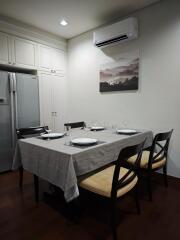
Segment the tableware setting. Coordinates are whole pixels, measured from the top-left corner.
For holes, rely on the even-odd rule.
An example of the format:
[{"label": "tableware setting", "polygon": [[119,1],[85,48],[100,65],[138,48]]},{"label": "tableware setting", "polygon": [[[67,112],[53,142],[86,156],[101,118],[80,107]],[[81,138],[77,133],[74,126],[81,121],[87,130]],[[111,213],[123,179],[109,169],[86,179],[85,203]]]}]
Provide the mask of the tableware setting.
[{"label": "tableware setting", "polygon": [[116,133],[118,134],[127,135],[133,135],[139,133],[137,130],[133,129],[116,129]]},{"label": "tableware setting", "polygon": [[55,139],[61,138],[66,135],[64,134],[66,133],[47,133],[45,134],[41,134],[41,138],[46,140]]},{"label": "tableware setting", "polygon": [[105,123],[101,123],[96,121],[86,121],[86,128],[85,129],[92,131],[101,131],[106,129],[105,125],[103,124]]},{"label": "tableware setting", "polygon": [[98,131],[105,130],[105,127],[101,126],[94,126],[90,127],[90,130],[93,131]]},{"label": "tableware setting", "polygon": [[83,146],[87,146],[97,144],[98,140],[94,138],[76,138],[72,140],[71,139],[71,144],[76,145]]}]

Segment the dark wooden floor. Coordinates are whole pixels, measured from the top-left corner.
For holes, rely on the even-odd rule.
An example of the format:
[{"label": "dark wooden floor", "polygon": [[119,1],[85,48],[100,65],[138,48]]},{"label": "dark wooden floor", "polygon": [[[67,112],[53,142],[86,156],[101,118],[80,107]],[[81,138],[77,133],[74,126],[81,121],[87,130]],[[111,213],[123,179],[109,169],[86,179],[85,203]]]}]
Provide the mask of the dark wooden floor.
[{"label": "dark wooden floor", "polygon": [[[66,215],[66,205],[59,199],[59,207],[54,208],[42,199],[37,205],[34,200],[33,184],[31,175],[26,173],[24,180],[24,189],[22,193],[18,187],[18,173],[7,173],[0,175],[0,240],[68,240],[72,239],[81,240],[105,240],[112,239],[108,216],[109,216],[108,206],[106,203],[86,194],[82,194],[82,201],[87,204],[83,206],[83,211],[79,222],[73,222]],[[155,240],[163,239],[180,240],[180,180],[169,178],[169,188],[165,189],[162,181],[159,176],[155,176],[153,195],[153,202],[148,201],[144,189],[141,193],[141,198],[142,214],[139,216],[137,215],[133,199],[129,196],[119,201],[118,206],[119,223],[118,228],[118,235],[120,240]],[[57,198],[56,203],[57,206]]]}]

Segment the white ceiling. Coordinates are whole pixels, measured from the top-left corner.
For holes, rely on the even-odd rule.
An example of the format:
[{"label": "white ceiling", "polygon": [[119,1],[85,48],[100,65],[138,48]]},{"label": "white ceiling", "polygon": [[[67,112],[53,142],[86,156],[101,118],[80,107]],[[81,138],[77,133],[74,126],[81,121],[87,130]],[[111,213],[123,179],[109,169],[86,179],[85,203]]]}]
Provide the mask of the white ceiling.
[{"label": "white ceiling", "polygon": [[[137,10],[145,7],[149,5],[158,1],[159,0],[0,0],[0,14],[14,19],[54,34],[68,39],[101,25],[117,19]],[[68,26],[64,27],[59,24],[60,19],[64,18],[69,22]]]}]

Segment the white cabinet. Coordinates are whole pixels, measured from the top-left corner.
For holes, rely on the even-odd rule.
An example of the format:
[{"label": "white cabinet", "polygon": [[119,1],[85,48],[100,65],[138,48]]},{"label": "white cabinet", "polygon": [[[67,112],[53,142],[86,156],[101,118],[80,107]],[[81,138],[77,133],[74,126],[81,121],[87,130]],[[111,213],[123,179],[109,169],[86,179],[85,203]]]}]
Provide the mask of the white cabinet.
[{"label": "white cabinet", "polygon": [[66,92],[65,77],[61,75],[54,75],[53,78],[54,80],[52,90],[52,91],[53,111],[55,116],[54,119],[54,130],[57,131],[63,131],[64,129],[65,118],[66,112],[66,96],[65,94]]},{"label": "white cabinet", "polygon": [[63,74],[64,76],[66,69],[66,52],[60,49],[37,43],[20,37],[7,34],[0,32],[0,64],[12,65],[21,68],[32,69],[36,69],[42,71],[47,71],[52,73]]},{"label": "white cabinet", "polygon": [[43,45],[39,45],[39,68],[42,70],[51,70],[51,48],[48,47]]},{"label": "white cabinet", "polygon": [[40,75],[39,73],[39,83],[40,101],[40,119],[41,125],[48,126],[50,130],[54,128],[52,104],[52,92],[51,79],[49,75],[41,73]]},{"label": "white cabinet", "polygon": [[60,73],[64,74],[65,72],[66,67],[66,63],[65,52],[64,51],[59,49],[53,48],[43,45],[39,45],[39,69],[44,71],[48,71],[52,73]]},{"label": "white cabinet", "polygon": [[21,38],[2,33],[0,31],[0,64],[12,65],[18,67],[32,69],[36,69],[37,67],[37,45],[35,42],[31,41]]},{"label": "white cabinet", "polygon": [[31,68],[35,69],[36,65],[36,55],[37,49],[36,51],[37,46],[38,45],[34,42],[20,38],[16,37],[13,37],[12,55],[13,59],[13,65],[15,65],[19,67],[30,68]]},{"label": "white cabinet", "polygon": [[65,55],[64,51],[58,49],[52,48],[51,52],[52,68],[54,70],[57,72],[63,72],[64,74],[66,66]]},{"label": "white cabinet", "polygon": [[65,92],[66,92],[65,85],[65,80],[64,76],[56,74],[52,74],[47,72],[41,72],[39,73],[40,85],[40,105],[41,119],[41,123],[42,125],[46,125],[55,132],[60,132],[64,130],[65,112],[66,103],[66,99]]},{"label": "white cabinet", "polygon": [[9,36],[6,34],[0,32],[0,64],[9,64],[11,60],[10,43]]}]

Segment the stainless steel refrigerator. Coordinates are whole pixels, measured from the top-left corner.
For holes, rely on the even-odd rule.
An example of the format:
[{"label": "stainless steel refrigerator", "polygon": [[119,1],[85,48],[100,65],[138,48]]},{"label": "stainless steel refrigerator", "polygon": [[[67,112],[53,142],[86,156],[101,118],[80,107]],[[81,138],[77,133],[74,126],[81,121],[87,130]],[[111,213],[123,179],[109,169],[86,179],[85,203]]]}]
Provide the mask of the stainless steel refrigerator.
[{"label": "stainless steel refrigerator", "polygon": [[16,129],[21,128],[32,127],[40,125],[39,100],[39,85],[37,76],[28,74],[16,73],[12,73],[4,71],[0,71],[0,172],[2,172],[10,170],[12,166],[12,161],[16,143]]}]

